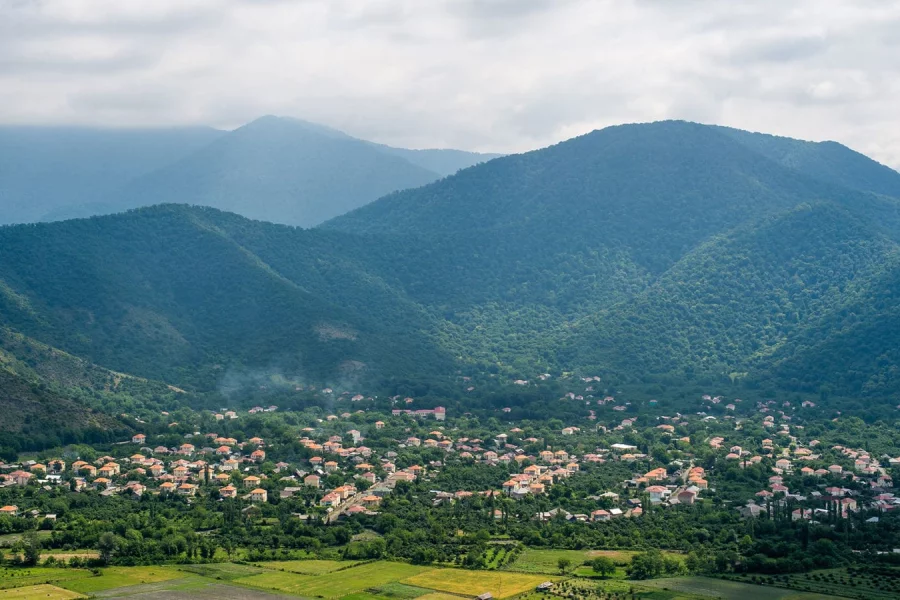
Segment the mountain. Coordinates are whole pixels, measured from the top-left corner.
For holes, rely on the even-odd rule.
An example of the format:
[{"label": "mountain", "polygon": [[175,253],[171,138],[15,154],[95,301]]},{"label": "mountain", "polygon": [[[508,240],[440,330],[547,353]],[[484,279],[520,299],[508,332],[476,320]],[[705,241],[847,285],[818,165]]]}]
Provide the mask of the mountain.
[{"label": "mountain", "polygon": [[823,181],[862,191],[867,191],[894,197],[900,197],[900,173],[836,142],[812,142],[765,134],[748,132],[731,128],[721,127],[717,129],[755,151],[785,166]]},{"label": "mountain", "polygon": [[52,213],[96,201],[136,178],[184,158],[221,136],[223,132],[208,128],[141,129],[106,129],[67,127],[18,127],[2,126],[0,130],[0,224],[35,222]]},{"label": "mountain", "polygon": [[[34,339],[113,370],[202,389],[212,389],[231,367],[285,372],[295,378],[323,381],[429,372],[447,368],[449,360],[430,343],[427,319],[418,308],[341,254],[351,247],[332,234],[256,222],[212,209],[168,205],[97,218],[0,228],[0,324]],[[279,249],[266,259],[233,238],[238,234],[271,240]]]},{"label": "mountain", "polygon": [[173,202],[212,206],[256,219],[309,227],[399,189],[419,186],[495,156],[452,150],[405,150],[356,139],[339,131],[297,119],[264,117],[229,133],[201,127],[164,130],[102,130],[63,128],[0,128],[0,224],[60,220],[112,213],[148,205]]},{"label": "mountain", "polygon": [[[393,194],[323,225],[327,228],[381,240],[399,237],[426,245],[399,268],[391,282],[465,331],[478,331],[466,342],[489,360],[499,360],[527,375],[524,366],[600,369],[627,379],[649,379],[661,374],[715,373],[760,376],[770,373],[771,361],[780,360],[782,382],[804,371],[803,361],[788,361],[791,347],[806,335],[805,347],[823,343],[831,334],[826,327],[806,334],[813,324],[845,310],[848,290],[877,278],[900,238],[900,201],[891,196],[898,174],[837,144],[816,144],[683,122],[663,122],[607,128],[542,150],[497,159],[424,187]],[[822,384],[837,379],[820,371]],[[837,382],[844,392],[860,388]]]},{"label": "mountain", "polygon": [[[377,388],[399,381],[433,382],[464,370],[525,379],[545,370],[601,373],[607,386],[628,382],[736,381],[749,386],[884,397],[900,392],[900,358],[891,344],[900,322],[892,300],[900,290],[900,199],[891,195],[894,173],[850,150],[684,122],[664,122],[606,128],[535,152],[497,158],[418,188],[395,192],[311,230],[262,222],[210,208],[163,205],[92,219],[0,228],[0,326],[105,368],[197,390],[213,390],[227,379],[257,372],[278,373],[293,381],[324,384],[353,381]],[[240,135],[255,139],[272,128],[291,143],[310,132],[301,122],[301,134],[279,121],[263,121]],[[346,144],[343,134],[327,130],[315,134]]]}]

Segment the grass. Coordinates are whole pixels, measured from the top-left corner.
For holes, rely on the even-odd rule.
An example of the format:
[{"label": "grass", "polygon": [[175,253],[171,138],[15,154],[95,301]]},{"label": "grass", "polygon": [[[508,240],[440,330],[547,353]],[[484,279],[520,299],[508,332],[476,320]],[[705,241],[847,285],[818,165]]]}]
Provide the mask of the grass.
[{"label": "grass", "polygon": [[306,575],[319,575],[333,572],[339,570],[353,567],[359,564],[359,561],[308,560],[298,560],[296,561],[280,561],[257,563],[260,566],[268,569],[288,571],[294,573]]},{"label": "grass", "polygon": [[443,593],[439,592],[435,592],[421,596],[416,600],[460,600],[460,596]]},{"label": "grass", "polygon": [[5,600],[67,600],[85,598],[83,595],[51,585],[43,584],[39,585],[29,586],[10,589],[0,590],[0,599]]},{"label": "grass", "polygon": [[839,596],[824,594],[805,594],[799,597],[795,590],[782,589],[751,584],[742,582],[702,577],[679,577],[640,581],[635,584],[652,587],[658,589],[709,597],[720,598],[727,600],[755,600],[762,598],[769,600],[836,600]]},{"label": "grass", "polygon": [[530,590],[548,579],[543,575],[524,574],[499,571],[472,571],[460,569],[435,569],[404,579],[402,583],[443,592],[466,595],[474,597],[485,592],[491,592],[495,598],[507,598]]},{"label": "grass", "polygon": [[372,594],[380,598],[387,598],[399,600],[414,600],[428,594],[431,590],[399,583],[390,583],[368,590]]},{"label": "grass", "polygon": [[329,576],[301,575],[289,572],[271,571],[248,577],[236,579],[235,583],[308,597],[339,598],[402,580],[429,570],[427,567],[419,567],[402,563],[384,562],[369,563],[343,570]]},{"label": "grass", "polygon": [[0,568],[0,589],[16,588],[41,584],[53,584],[90,577],[91,573],[87,570],[37,567],[24,568],[14,567]]},{"label": "grass", "polygon": [[228,581],[257,574],[262,573],[263,569],[257,567],[245,565],[229,563],[214,563],[212,564],[206,564],[188,565],[180,567],[181,570],[212,579]]},{"label": "grass", "polygon": [[166,581],[185,577],[183,573],[171,567],[150,566],[152,567],[111,567],[103,569],[99,576],[93,576],[61,583],[61,587],[74,591],[85,594],[123,587]]}]

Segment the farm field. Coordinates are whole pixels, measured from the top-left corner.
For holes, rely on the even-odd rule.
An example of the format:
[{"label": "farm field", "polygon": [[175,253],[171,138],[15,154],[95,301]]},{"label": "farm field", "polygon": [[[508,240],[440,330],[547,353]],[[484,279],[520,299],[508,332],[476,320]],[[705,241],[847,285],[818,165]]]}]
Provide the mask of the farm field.
[{"label": "farm field", "polygon": [[836,600],[843,597],[828,594],[808,593],[802,593],[794,590],[757,585],[741,582],[702,577],[679,577],[648,580],[638,582],[634,584],[662,590],[730,600],[755,600],[762,598],[769,600]]},{"label": "farm field", "polygon": [[103,569],[99,576],[91,576],[73,580],[62,581],[59,586],[79,593],[86,594],[112,589],[183,578],[185,574],[172,567],[150,566],[152,567],[111,567]]},{"label": "farm field", "polygon": [[863,598],[867,600],[888,600],[900,597],[900,569],[887,567],[874,570],[861,570],[840,568],[813,571],[809,573],[802,573],[769,577],[765,576],[743,577],[744,581],[757,581],[765,585],[791,589],[803,593],[818,593],[833,594],[850,598]]},{"label": "farm field", "polygon": [[39,567],[15,569],[8,568],[0,569],[0,590],[45,584],[57,585],[62,582],[91,577],[91,573],[87,570]]},{"label": "farm field", "polygon": [[377,562],[357,566],[341,571],[334,576],[325,577],[310,575],[301,575],[287,572],[269,571],[253,576],[236,579],[235,583],[302,596],[333,598],[341,598],[350,594],[400,581],[431,569],[427,567],[419,567],[403,563]]},{"label": "farm field", "polygon": [[549,579],[543,575],[535,575],[497,571],[470,571],[459,569],[435,569],[403,580],[404,583],[424,588],[470,596],[475,596],[489,591],[495,598],[508,598],[532,589],[539,584]]},{"label": "farm field", "polygon": [[[503,568],[506,570],[530,573],[559,574],[558,562],[561,557],[571,561],[567,572],[577,571],[585,562],[601,556],[607,557],[613,560],[617,565],[626,566],[637,552],[633,551],[611,550],[558,550],[526,549],[510,564]],[[592,571],[588,568],[575,573],[579,575],[591,575]],[[664,552],[665,555],[680,556],[677,552]]]},{"label": "farm field", "polygon": [[83,595],[51,585],[43,584],[41,585],[29,586],[10,589],[0,590],[0,599],[5,600],[69,600],[85,598]]},{"label": "farm field", "polygon": [[319,575],[353,567],[361,563],[357,561],[308,560],[307,560],[298,560],[294,561],[278,561],[258,563],[259,566],[266,569],[281,570],[304,575]]}]

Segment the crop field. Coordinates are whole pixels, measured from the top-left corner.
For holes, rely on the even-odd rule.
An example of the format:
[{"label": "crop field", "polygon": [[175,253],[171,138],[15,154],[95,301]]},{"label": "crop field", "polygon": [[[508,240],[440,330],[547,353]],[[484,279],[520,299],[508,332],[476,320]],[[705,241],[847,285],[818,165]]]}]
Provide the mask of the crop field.
[{"label": "crop field", "polygon": [[183,571],[212,579],[228,581],[257,574],[264,572],[262,568],[247,565],[230,563],[214,563],[210,564],[185,565],[178,567]]},{"label": "crop field", "polygon": [[[568,573],[578,570],[582,565],[594,558],[602,556],[610,558],[619,566],[626,566],[638,552],[634,551],[612,550],[558,550],[526,549],[514,561],[502,568],[507,570],[531,573],[560,574],[558,563],[559,559],[563,558],[569,561],[570,565],[567,569]],[[578,575],[587,575],[591,573],[590,569],[578,571]],[[677,552],[664,552],[665,555],[680,556]]]},{"label": "crop field", "polygon": [[805,593],[832,594],[849,598],[863,598],[867,600],[886,600],[900,598],[900,569],[885,566],[866,569],[850,569],[844,568],[820,570],[807,573],[773,576],[750,576],[741,578],[743,581],[786,588]]},{"label": "crop field", "polygon": [[103,569],[99,575],[64,581],[60,583],[60,587],[84,594],[89,594],[106,590],[183,578],[186,574],[170,567],[160,567],[111,567]]},{"label": "crop field", "polygon": [[260,567],[275,570],[281,570],[304,575],[319,575],[353,567],[359,564],[359,561],[306,560],[299,560],[295,561],[282,561],[258,563]]},{"label": "crop field", "polygon": [[5,600],[69,600],[85,598],[83,595],[51,585],[43,584],[10,589],[0,590],[0,599]]},{"label": "crop field", "polygon": [[91,573],[87,570],[56,568],[35,567],[31,568],[0,568],[0,590],[45,584],[56,585],[62,582],[91,577]]},{"label": "crop field", "polygon": [[431,569],[427,567],[419,567],[402,563],[378,562],[364,564],[340,571],[330,576],[301,575],[287,572],[271,571],[235,580],[236,583],[302,596],[330,598],[341,598],[348,595],[400,581]]},{"label": "crop field", "polygon": [[637,585],[650,587],[666,591],[671,591],[728,600],[757,600],[762,597],[768,600],[835,600],[841,597],[827,594],[809,593],[799,593],[795,590],[762,586],[741,582],[702,577],[678,577],[649,580],[636,582]]},{"label": "crop field", "polygon": [[471,571],[460,569],[435,569],[404,579],[402,583],[443,592],[448,592],[473,597],[489,591],[496,598],[507,598],[535,588],[539,584],[549,579],[543,575],[515,573],[502,571]]}]

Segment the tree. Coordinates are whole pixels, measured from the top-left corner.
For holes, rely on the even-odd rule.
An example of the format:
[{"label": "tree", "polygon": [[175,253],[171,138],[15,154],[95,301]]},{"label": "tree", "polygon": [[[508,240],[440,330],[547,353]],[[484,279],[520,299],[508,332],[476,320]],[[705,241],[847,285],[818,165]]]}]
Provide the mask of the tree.
[{"label": "tree", "polygon": [[601,556],[596,558],[591,562],[591,566],[594,572],[599,574],[604,577],[608,577],[615,573],[616,566],[613,560],[608,557]]},{"label": "tree", "polygon": [[105,532],[100,537],[98,541],[98,548],[100,555],[100,559],[106,564],[108,564],[119,546],[117,538],[112,532]]},{"label": "tree", "polygon": [[565,557],[560,557],[558,560],[557,565],[560,572],[565,573],[571,565],[571,560]]},{"label": "tree", "polygon": [[29,530],[23,534],[22,539],[23,564],[27,566],[33,566],[37,565],[40,559],[40,555],[41,545],[39,540],[35,531]]}]

